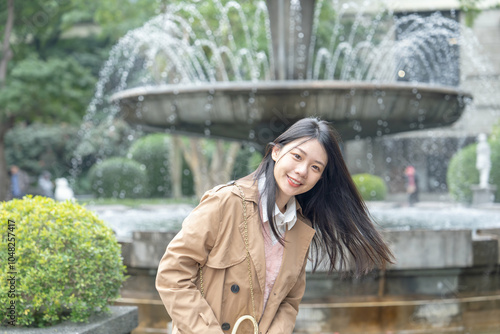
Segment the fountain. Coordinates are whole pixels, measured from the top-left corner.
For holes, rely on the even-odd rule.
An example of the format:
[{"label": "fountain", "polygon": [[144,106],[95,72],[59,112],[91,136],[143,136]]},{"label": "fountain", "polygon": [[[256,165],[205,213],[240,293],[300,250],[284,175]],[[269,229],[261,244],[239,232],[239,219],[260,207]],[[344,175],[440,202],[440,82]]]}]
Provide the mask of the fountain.
[{"label": "fountain", "polygon": [[[126,57],[116,79],[115,91],[111,97],[126,120],[147,130],[199,134],[248,141],[263,145],[274,138],[293,122],[305,116],[314,115],[333,122],[344,140],[449,125],[459,118],[472,95],[451,84],[450,76],[456,75],[457,58],[450,52],[459,39],[456,21],[437,16],[425,19],[416,16],[400,18],[393,28],[381,35],[380,31],[384,21],[381,13],[375,14],[367,27],[359,27],[370,13],[364,11],[363,4],[320,1],[278,1],[256,2],[252,27],[240,4],[231,1],[224,4],[215,0],[213,4],[220,12],[220,24],[213,28],[194,3],[173,6],[166,14],[156,17],[140,29],[129,33],[116,48],[109,59],[116,63]],[[416,70],[412,63],[426,64],[433,62],[427,69],[426,82],[408,81]],[[353,30],[348,34],[340,22],[343,17],[349,18],[355,11]],[[321,18],[329,13],[337,13],[338,21],[325,28]],[[394,40],[397,26],[406,28],[399,41]],[[324,35],[326,29],[331,29],[329,41]],[[430,30],[429,25],[440,27],[438,32]],[[192,28],[195,24],[203,27],[199,32]]]},{"label": "fountain", "polygon": [[[103,69],[96,96],[85,119],[95,123],[118,115],[144,130],[184,133],[252,142],[261,147],[299,118],[314,115],[333,122],[344,140],[369,137],[450,125],[459,118],[472,96],[458,86],[458,49],[462,28],[456,21],[437,14],[426,17],[415,15],[398,16],[387,10],[373,10],[374,3],[370,1],[357,2],[288,0],[250,2],[195,0],[172,5],[166,13],[154,18],[142,27],[128,33],[113,50]],[[362,280],[346,281],[320,274],[309,276],[307,289],[297,322],[296,333],[342,332],[373,333],[401,331],[418,333],[481,328],[485,333],[498,324],[492,321],[470,326],[473,315],[498,317],[500,306],[498,274],[498,242],[500,231],[500,217],[459,211],[457,215],[471,218],[458,227],[445,209],[438,214],[431,210],[425,215],[417,208],[402,208],[396,221],[389,222],[384,232],[399,261],[385,272],[376,272]],[[149,327],[165,327],[166,314],[154,290],[154,274],[159,258],[178,227],[179,221],[173,222],[171,230],[166,226],[159,228],[157,220],[152,230],[121,230],[124,214],[120,213],[116,227],[118,235],[122,234],[123,253],[131,278],[127,283],[120,304],[134,303],[141,306],[140,312],[151,314]],[[398,210],[382,206],[372,210],[376,218]],[[140,222],[145,222],[145,212],[134,212]],[[408,222],[407,217],[419,217],[419,223]],[[203,12],[214,7],[209,16]]]}]

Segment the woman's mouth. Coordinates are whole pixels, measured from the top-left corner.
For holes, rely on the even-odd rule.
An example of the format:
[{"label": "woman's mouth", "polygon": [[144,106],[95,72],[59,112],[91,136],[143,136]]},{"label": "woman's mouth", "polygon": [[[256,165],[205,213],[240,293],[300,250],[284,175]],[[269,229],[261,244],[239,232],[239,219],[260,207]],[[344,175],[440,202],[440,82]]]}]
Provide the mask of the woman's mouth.
[{"label": "woman's mouth", "polygon": [[294,179],[287,175],[287,179],[289,184],[293,187],[298,187],[302,184],[300,182]]}]

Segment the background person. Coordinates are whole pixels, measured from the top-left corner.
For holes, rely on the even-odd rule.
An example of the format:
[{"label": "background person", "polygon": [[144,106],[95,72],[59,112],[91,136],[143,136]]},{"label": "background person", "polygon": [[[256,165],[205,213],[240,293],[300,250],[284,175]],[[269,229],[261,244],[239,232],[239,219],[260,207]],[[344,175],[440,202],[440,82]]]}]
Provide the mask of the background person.
[{"label": "background person", "polygon": [[38,185],[40,189],[42,195],[46,197],[53,198],[54,196],[54,191],[53,193],[54,185],[51,179],[51,173],[47,171],[43,171],[40,176],[38,180]]},{"label": "background person", "polygon": [[22,198],[27,192],[29,185],[29,176],[22,170],[16,165],[12,165],[10,169],[11,187],[11,193],[13,198]]},{"label": "background person", "polygon": [[410,206],[412,206],[419,201],[419,193],[418,180],[418,176],[414,167],[410,165],[406,167],[404,173],[405,175],[406,191],[408,195],[408,202]]}]

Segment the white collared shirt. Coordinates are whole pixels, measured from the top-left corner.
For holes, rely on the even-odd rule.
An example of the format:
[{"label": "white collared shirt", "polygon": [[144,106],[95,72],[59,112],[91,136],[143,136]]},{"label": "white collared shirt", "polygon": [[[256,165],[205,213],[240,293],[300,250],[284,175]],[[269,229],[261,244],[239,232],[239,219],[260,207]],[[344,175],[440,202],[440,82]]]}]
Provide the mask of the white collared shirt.
[{"label": "white collared shirt", "polygon": [[[296,203],[295,198],[293,195],[289,200],[286,205],[286,209],[284,213],[282,213],[275,202],[273,217],[276,224],[277,229],[280,235],[284,235],[286,230],[291,230],[295,224],[297,219],[296,208]],[[268,222],[267,216],[267,194],[263,193],[265,182],[265,176],[263,175],[259,178],[258,185],[259,192],[261,195],[261,201],[260,206],[262,217],[264,223]],[[271,233],[271,238],[273,245],[277,242],[277,240],[273,233]]]}]

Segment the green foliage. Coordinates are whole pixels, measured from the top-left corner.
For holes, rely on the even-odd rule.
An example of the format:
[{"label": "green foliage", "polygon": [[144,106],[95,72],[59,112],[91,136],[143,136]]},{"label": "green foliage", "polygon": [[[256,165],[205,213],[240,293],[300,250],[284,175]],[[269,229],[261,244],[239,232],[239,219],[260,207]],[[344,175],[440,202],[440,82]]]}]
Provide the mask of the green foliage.
[{"label": "green foliage", "polygon": [[[116,0],[98,1],[94,0],[97,4],[97,6],[94,17],[95,22],[102,28],[102,33],[107,36],[116,39],[120,38],[130,30],[141,26],[147,21],[155,15],[160,13],[166,6],[167,0],[146,0],[124,1]],[[84,2],[78,2],[84,11],[87,4]]]},{"label": "green foliage", "polygon": [[386,196],[387,192],[387,187],[383,179],[377,176],[364,173],[366,174],[357,174],[352,176],[354,182],[363,199],[367,201],[377,201],[384,200]]},{"label": "green foliage", "polygon": [[[79,205],[69,201],[59,202],[43,197],[27,197],[0,203],[0,215],[2,235],[0,246],[4,251],[0,252],[0,260],[4,269],[0,271],[0,303],[4,306],[0,312],[2,323],[7,320],[7,310],[5,306],[10,305],[10,300],[15,300],[17,315],[17,326],[26,326],[39,327],[52,325],[66,319],[76,322],[87,321],[91,314],[101,311],[107,311],[108,300],[118,298],[120,288],[125,279],[120,247],[112,230],[92,212]],[[15,299],[9,298],[10,284],[5,284],[11,275],[8,271],[15,271]],[[14,269],[8,267],[8,247],[15,248],[15,258]],[[8,219],[16,223],[9,231]],[[15,246],[9,243],[14,242],[7,240],[9,236],[15,239]]]},{"label": "green foliage", "polygon": [[145,168],[146,173],[148,176],[147,195],[154,197],[170,197],[172,192],[170,158],[170,149],[172,145],[171,140],[169,135],[159,133],[145,136],[137,140],[130,148],[128,157],[142,164]]},{"label": "green foliage", "polygon": [[249,145],[245,145],[243,149],[239,150],[236,159],[232,175],[231,175],[234,180],[238,179],[243,177],[251,173],[256,170],[262,159],[262,154]]},{"label": "green foliage", "polygon": [[132,141],[137,135],[126,122],[118,118],[103,122],[96,126],[91,122],[85,122],[81,127],[81,132],[80,141],[73,154],[80,160],[80,165],[82,169],[82,174],[89,170],[96,162],[112,156],[126,156]]},{"label": "green foliage", "polygon": [[[472,192],[470,186],[479,184],[479,172],[476,168],[476,152],[477,144],[471,144],[462,149],[455,154],[450,161],[447,173],[447,182],[450,194],[453,199],[459,202],[470,203],[472,200]],[[497,192],[495,196],[495,201],[500,201],[500,138],[496,135],[499,131],[498,125],[493,131],[492,135],[489,141],[491,152],[491,167],[489,183],[497,186]]]},{"label": "green foliage", "polygon": [[145,197],[146,191],[146,187],[148,183],[148,177],[145,170],[145,166],[133,160],[124,158],[115,157],[102,161],[91,168],[89,172],[89,178],[92,190],[96,197],[129,198],[138,198]]},{"label": "green foliage", "polygon": [[[145,168],[148,179],[148,183],[146,191],[147,196],[152,197],[170,197],[172,194],[172,188],[170,151],[172,144],[170,135],[158,133],[145,136],[139,139],[133,143],[129,150],[128,157],[142,164]],[[182,170],[181,183],[182,193],[185,197],[194,195],[194,184],[192,172],[182,156]]]},{"label": "green foliage", "polygon": [[467,146],[459,151],[451,158],[447,173],[447,183],[450,194],[453,199],[460,202],[471,202],[472,198],[472,192],[470,188],[471,184],[479,184],[479,173],[475,166],[476,162],[476,150],[477,144],[472,144]]},{"label": "green foliage", "polygon": [[9,165],[15,164],[25,171],[32,175],[37,176],[44,170],[50,171],[53,177],[60,177],[68,175],[68,171],[71,167],[71,160],[76,144],[76,137],[77,127],[66,124],[51,125],[36,123],[28,126],[24,126],[20,125],[15,127],[8,132],[5,138],[6,151],[5,152],[7,163]]},{"label": "green foliage", "polygon": [[474,23],[475,20],[481,12],[481,10],[478,6],[479,3],[483,1],[484,0],[459,0],[459,9],[464,13],[465,19],[465,25],[468,27],[472,27]]},{"label": "green foliage", "polygon": [[0,91],[0,121],[12,116],[35,122],[40,121],[49,121],[55,119],[75,123],[79,122],[84,114],[93,92],[95,80],[90,74],[88,70],[84,69],[74,58],[51,58],[47,60],[39,59],[36,55],[17,62],[10,72],[5,86]]}]

